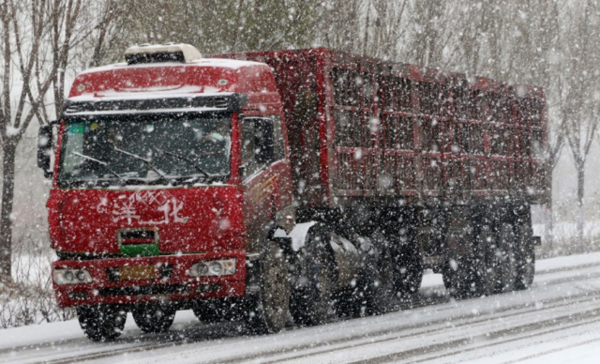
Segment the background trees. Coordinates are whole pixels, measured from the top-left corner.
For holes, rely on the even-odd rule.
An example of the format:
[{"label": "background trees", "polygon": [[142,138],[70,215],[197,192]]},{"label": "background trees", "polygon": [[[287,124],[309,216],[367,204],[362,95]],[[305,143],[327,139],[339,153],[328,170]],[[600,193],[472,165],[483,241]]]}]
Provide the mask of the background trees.
[{"label": "background trees", "polygon": [[[0,49],[2,56],[2,67],[0,71],[0,139],[2,146],[2,200],[0,210],[0,273],[10,272],[14,220],[13,209],[15,188],[27,188],[27,186],[15,186],[15,165],[17,161],[17,149],[34,118],[38,124],[43,124],[56,117],[58,111],[62,109],[68,77],[67,72],[74,64],[73,52],[80,49],[79,57],[93,57],[103,49],[100,39],[111,29],[109,25],[117,14],[114,1],[102,2],[102,7],[85,0],[1,0],[0,5]],[[97,39],[96,44],[101,44],[91,54],[84,48],[85,42],[95,43],[91,39]]]}]

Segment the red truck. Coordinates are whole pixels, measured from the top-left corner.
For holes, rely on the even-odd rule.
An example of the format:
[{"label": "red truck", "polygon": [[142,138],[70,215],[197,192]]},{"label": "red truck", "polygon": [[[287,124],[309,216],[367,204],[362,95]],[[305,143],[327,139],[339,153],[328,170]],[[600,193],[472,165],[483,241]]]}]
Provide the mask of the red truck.
[{"label": "red truck", "polygon": [[417,292],[425,268],[443,274],[445,286],[454,296],[485,295],[530,287],[534,276],[534,246],[541,241],[532,234],[530,205],[548,202],[549,181],[545,152],[547,140],[544,90],[342,53],[324,48],[224,55],[206,58],[188,44],[134,46],[125,52],[127,62],[84,71],[76,77],[59,121],[39,128],[38,164],[53,184],[48,201],[50,240],[59,258],[51,267],[58,305],[76,308],[83,331],[91,340],[107,340],[119,336],[129,311],[143,332],[168,331],[177,310],[191,308],[201,321],[245,320],[255,332],[268,333],[283,329],[289,311],[298,324],[317,325],[337,314],[351,316],[386,312],[396,295]]}]

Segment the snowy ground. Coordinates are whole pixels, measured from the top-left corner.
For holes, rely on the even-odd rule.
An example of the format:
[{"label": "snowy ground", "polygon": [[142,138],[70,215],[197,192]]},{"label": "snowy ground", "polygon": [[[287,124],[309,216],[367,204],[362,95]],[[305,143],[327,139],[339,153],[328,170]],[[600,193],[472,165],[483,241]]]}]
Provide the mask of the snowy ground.
[{"label": "snowy ground", "polygon": [[288,328],[281,334],[258,337],[240,335],[236,324],[216,325],[209,326],[200,324],[190,311],[179,312],[170,334],[146,335],[140,332],[129,316],[124,335],[116,342],[104,344],[93,343],[84,338],[75,320],[55,323],[0,330],[0,362],[13,363],[46,362],[55,363],[80,362],[116,363],[120,362],[145,363],[215,363],[219,362],[236,363],[393,363],[415,362],[438,363],[597,363],[600,353],[600,252],[586,255],[557,258],[537,262],[537,279],[530,290],[483,298],[455,301],[446,296],[439,275],[426,275],[420,294],[410,303],[401,304],[403,309],[386,315],[336,322],[312,328]]},{"label": "snowy ground", "polygon": [[[577,227],[575,223],[567,222],[562,222],[558,223],[555,223],[552,233],[555,240],[568,239],[574,239],[577,235]],[[600,235],[600,221],[587,221],[584,226],[584,237],[594,237]],[[542,224],[533,224],[532,228],[533,228],[534,235],[543,236],[545,235],[545,226]]]}]

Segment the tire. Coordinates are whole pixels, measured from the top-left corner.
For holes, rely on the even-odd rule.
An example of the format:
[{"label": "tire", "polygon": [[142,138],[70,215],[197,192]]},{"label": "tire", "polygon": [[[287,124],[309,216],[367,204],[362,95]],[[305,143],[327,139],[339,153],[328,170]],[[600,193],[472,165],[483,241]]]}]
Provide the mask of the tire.
[{"label": "tire", "polygon": [[359,275],[352,286],[337,292],[335,306],[337,315],[342,318],[355,318],[386,313],[390,310],[394,301],[396,291],[394,269],[394,263],[390,254],[384,252],[375,259],[369,258],[362,263],[363,267]]},{"label": "tire", "polygon": [[494,292],[494,256],[495,250],[491,248],[494,244],[495,241],[493,231],[489,225],[481,225],[477,233],[475,244],[472,270],[473,282],[473,296],[491,296]]},{"label": "tire", "polygon": [[345,319],[362,317],[367,314],[367,303],[366,296],[363,285],[361,283],[357,283],[352,287],[343,289],[337,292],[335,296],[334,306],[337,315],[341,318]]},{"label": "tire", "polygon": [[318,225],[310,229],[307,245],[305,246],[304,269],[303,269],[306,282],[304,285],[293,290],[290,305],[290,311],[296,324],[311,326],[318,325],[328,321],[333,302],[334,276],[333,262],[328,247],[330,237],[328,232],[321,226]]},{"label": "tire", "polygon": [[196,302],[192,307],[193,313],[201,322],[208,323],[215,323],[227,321],[237,321],[243,318],[240,312],[240,304],[239,300],[223,299],[207,299]]},{"label": "tire", "polygon": [[126,311],[123,310],[117,306],[98,305],[92,306],[81,306],[76,309],[80,326],[84,332],[85,336],[92,341],[103,342],[113,340],[120,336],[124,328],[127,315]]},{"label": "tire", "polygon": [[176,311],[167,305],[158,303],[144,303],[135,306],[132,310],[132,315],[137,326],[145,333],[160,333],[168,331],[174,320]]},{"label": "tire", "polygon": [[422,259],[417,247],[412,245],[400,247],[398,253],[393,257],[395,290],[404,294],[414,294],[418,292],[422,283],[423,273],[423,268]]},{"label": "tire", "polygon": [[530,288],[533,282],[535,274],[535,250],[531,240],[531,235],[530,228],[526,226],[520,226],[517,236],[519,245],[515,248],[516,270],[515,289],[520,290],[524,290]]},{"label": "tire", "polygon": [[259,274],[258,281],[259,289],[257,293],[247,297],[247,308],[245,318],[247,328],[249,332],[256,334],[269,334],[279,332],[284,328],[289,310],[290,292],[286,266],[285,257],[281,249],[276,243],[269,241],[266,245],[259,262]]},{"label": "tire", "polygon": [[446,289],[453,298],[460,299],[465,298],[470,296],[472,285],[472,268],[474,260],[471,256],[467,257],[456,257],[448,261],[442,271],[444,285]]},{"label": "tire", "polygon": [[514,291],[517,272],[516,271],[516,264],[514,251],[514,247],[516,239],[513,225],[508,223],[502,223],[498,229],[498,236],[496,240],[496,250],[494,256],[494,266],[495,280],[494,289],[495,293],[504,293]]},{"label": "tire", "polygon": [[396,291],[394,281],[393,261],[390,254],[385,250],[380,255],[376,266],[369,270],[365,276],[366,290],[366,304],[367,314],[372,315],[377,315],[389,312],[394,301]]}]

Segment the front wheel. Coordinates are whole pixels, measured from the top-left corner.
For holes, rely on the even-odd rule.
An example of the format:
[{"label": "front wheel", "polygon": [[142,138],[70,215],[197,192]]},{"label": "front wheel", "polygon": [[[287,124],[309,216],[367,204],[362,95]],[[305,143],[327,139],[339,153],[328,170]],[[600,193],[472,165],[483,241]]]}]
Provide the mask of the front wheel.
[{"label": "front wheel", "polygon": [[259,268],[257,280],[258,284],[258,292],[247,298],[248,308],[245,319],[248,329],[252,332],[258,334],[267,334],[279,332],[284,328],[289,308],[289,298],[290,292],[286,266],[285,257],[281,249],[276,243],[269,241],[262,254],[259,263]]},{"label": "front wheel", "polygon": [[242,318],[240,310],[241,309],[239,300],[226,298],[224,299],[206,299],[195,302],[195,303],[192,307],[193,312],[200,321],[206,323],[215,323],[227,321],[238,321]]},{"label": "front wheel", "polygon": [[155,303],[144,303],[146,304],[141,304],[133,308],[132,315],[137,326],[145,333],[159,333],[168,331],[174,321],[175,315],[175,310],[167,305]]},{"label": "front wheel", "polygon": [[83,306],[77,307],[78,320],[84,333],[90,340],[102,342],[115,339],[120,336],[124,328],[126,317],[126,311],[116,306],[102,305],[96,305],[92,306]]}]

